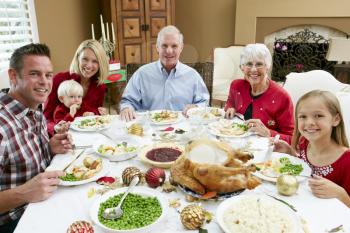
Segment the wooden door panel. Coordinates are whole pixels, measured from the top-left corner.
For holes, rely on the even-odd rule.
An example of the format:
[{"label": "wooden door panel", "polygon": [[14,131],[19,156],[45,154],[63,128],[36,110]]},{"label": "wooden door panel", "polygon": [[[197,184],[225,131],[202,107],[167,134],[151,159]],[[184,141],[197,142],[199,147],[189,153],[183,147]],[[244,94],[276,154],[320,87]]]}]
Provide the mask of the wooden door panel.
[{"label": "wooden door panel", "polygon": [[156,43],[157,42],[151,44],[151,57],[152,61],[155,61],[159,59],[158,53],[156,47]]},{"label": "wooden door panel", "polygon": [[159,11],[166,10],[166,0],[150,0],[150,10],[153,11]]},{"label": "wooden door panel", "polygon": [[142,54],[142,45],[140,44],[131,44],[129,45],[125,45],[124,48],[125,58],[125,62],[126,64],[131,63],[143,63]]},{"label": "wooden door panel", "polygon": [[159,32],[163,27],[167,25],[167,17],[151,17],[150,22],[150,36],[154,38],[156,38]]},{"label": "wooden door panel", "polygon": [[140,0],[122,0],[121,4],[123,12],[124,11],[138,11],[140,8]]},{"label": "wooden door panel", "polygon": [[123,37],[127,39],[128,38],[140,38],[141,36],[140,26],[141,24],[141,19],[139,18],[134,18],[124,17],[126,18],[122,18],[123,22]]}]

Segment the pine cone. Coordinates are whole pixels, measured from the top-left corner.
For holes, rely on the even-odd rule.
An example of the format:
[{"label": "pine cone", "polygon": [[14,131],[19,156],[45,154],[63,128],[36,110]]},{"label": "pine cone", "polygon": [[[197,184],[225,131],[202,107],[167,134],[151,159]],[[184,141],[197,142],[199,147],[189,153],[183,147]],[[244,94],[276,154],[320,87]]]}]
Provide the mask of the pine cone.
[{"label": "pine cone", "polygon": [[182,224],[187,228],[187,229],[192,230],[200,228],[203,224],[205,219],[204,214],[203,208],[197,205],[188,205],[182,210],[180,216]]}]

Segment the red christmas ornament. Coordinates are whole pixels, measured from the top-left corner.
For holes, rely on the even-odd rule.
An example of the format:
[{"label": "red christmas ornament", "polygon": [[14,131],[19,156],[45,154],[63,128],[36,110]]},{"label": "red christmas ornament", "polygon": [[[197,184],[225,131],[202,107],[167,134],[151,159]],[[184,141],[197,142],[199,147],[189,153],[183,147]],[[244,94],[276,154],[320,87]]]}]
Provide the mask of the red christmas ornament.
[{"label": "red christmas ornament", "polygon": [[160,168],[151,168],[146,172],[145,177],[147,183],[150,187],[155,188],[163,184],[166,178],[164,170]]},{"label": "red christmas ornament", "polygon": [[160,130],[165,132],[172,131],[175,129],[173,127],[167,127],[167,128]]},{"label": "red christmas ornament", "polygon": [[89,222],[83,220],[81,221],[77,221],[71,224],[67,230],[67,233],[94,233],[94,230],[92,226]]}]

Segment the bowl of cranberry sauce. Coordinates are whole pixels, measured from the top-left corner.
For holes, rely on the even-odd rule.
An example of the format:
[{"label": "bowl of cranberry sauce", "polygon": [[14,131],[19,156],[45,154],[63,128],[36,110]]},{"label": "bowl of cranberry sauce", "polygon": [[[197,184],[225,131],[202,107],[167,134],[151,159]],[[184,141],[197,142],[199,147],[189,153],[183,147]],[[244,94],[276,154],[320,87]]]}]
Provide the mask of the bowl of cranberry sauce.
[{"label": "bowl of cranberry sauce", "polygon": [[160,143],[160,144],[149,146],[144,147],[140,152],[140,156],[142,161],[150,164],[157,167],[166,168],[170,168],[170,167],[178,157],[180,157],[184,150],[182,146],[170,143]]}]

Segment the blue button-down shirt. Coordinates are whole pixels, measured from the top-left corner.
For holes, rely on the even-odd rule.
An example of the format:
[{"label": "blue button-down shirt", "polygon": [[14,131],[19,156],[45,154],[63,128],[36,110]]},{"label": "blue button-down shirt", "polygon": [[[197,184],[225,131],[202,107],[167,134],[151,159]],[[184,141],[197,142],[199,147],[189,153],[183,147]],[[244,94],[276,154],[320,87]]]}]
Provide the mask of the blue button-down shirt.
[{"label": "blue button-down shirt", "polygon": [[195,104],[202,106],[209,102],[209,94],[206,86],[198,72],[192,68],[180,62],[168,73],[158,59],[158,61],[144,65],[137,70],[129,81],[123,94],[120,106],[121,110],[127,107],[131,107],[135,110],[156,110],[165,109],[169,110],[182,111],[187,104]]}]

